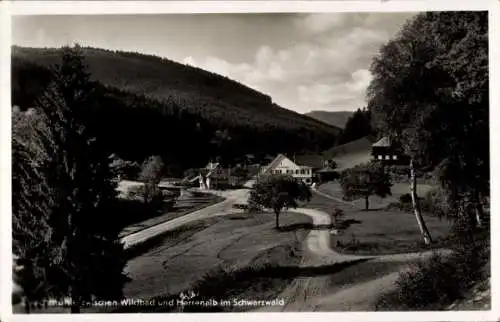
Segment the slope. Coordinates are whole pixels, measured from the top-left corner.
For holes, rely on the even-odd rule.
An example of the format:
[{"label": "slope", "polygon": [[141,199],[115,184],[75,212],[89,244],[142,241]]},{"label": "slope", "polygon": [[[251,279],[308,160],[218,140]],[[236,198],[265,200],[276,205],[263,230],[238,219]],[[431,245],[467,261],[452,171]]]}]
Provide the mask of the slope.
[{"label": "slope", "polygon": [[376,141],[372,136],[367,136],[362,138],[342,145],[336,146],[325,151],[323,153],[324,158],[329,159],[333,159],[337,164],[337,170],[340,171],[356,166],[356,165],[368,162],[371,160],[371,145]]},{"label": "slope", "polygon": [[[250,122],[270,126],[274,125],[285,128],[301,129],[311,128],[337,136],[341,129],[323,123],[307,116],[302,115],[273,104],[271,97],[222,76],[159,57],[128,52],[113,51],[94,48],[82,48],[91,73],[94,79],[106,86],[110,86],[120,90],[141,95],[162,101],[167,100],[172,100],[180,105],[185,105],[189,111],[195,114],[221,122],[232,124],[246,124]],[[50,48],[29,48],[13,46],[12,51],[13,58],[35,63],[44,66],[49,66],[59,62],[60,56],[60,49]]]},{"label": "slope", "polygon": [[[93,118],[102,138],[107,141],[111,151],[126,159],[140,161],[150,155],[160,155],[178,176],[187,168],[203,166],[210,159],[217,157],[228,163],[243,163],[245,154],[254,154],[258,161],[267,154],[290,153],[299,150],[309,150],[318,151],[331,146],[340,130],[311,118],[285,109],[273,104],[270,97],[221,76],[156,57],[90,48],[81,48],[99,96],[99,108]],[[49,67],[60,62],[61,49],[38,49],[14,47],[12,53],[12,103],[24,109],[34,106],[36,98],[46,87],[52,77]],[[221,137],[219,133],[228,133]]]},{"label": "slope", "polygon": [[323,111],[317,110],[319,111],[313,111],[303,114],[313,118],[322,122],[342,129],[345,128],[348,119],[352,116],[353,112],[349,111],[338,111],[334,112],[330,111]]}]

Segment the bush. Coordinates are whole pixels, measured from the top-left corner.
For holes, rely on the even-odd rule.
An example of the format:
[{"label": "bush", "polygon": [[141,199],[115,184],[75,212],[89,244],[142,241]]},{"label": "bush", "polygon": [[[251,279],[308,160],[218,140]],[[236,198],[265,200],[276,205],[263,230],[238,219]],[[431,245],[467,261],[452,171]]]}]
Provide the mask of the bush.
[{"label": "bush", "polygon": [[[151,205],[154,209],[155,208],[159,207],[165,200],[167,196],[159,189],[150,189],[148,192],[148,198],[149,198],[147,203]],[[136,186],[129,188],[127,197],[132,200],[138,200],[145,201],[145,196],[146,190],[145,185],[139,185],[141,186]]]},{"label": "bush", "polygon": [[248,205],[244,204],[234,204],[232,207],[236,209],[239,209],[248,210],[249,206],[248,208]]},{"label": "bush", "polygon": [[262,206],[254,202],[250,201],[248,204],[246,211],[249,213],[260,213],[264,210]]},{"label": "bush", "polygon": [[409,310],[431,310],[440,309],[465,296],[472,285],[484,278],[489,271],[484,269],[489,260],[489,235],[487,230],[476,232],[467,231],[468,223],[458,223],[454,229],[454,241],[452,253],[448,256],[435,253],[427,260],[422,260],[411,266],[409,270],[401,273],[396,283],[397,287],[395,291],[384,294],[377,300],[376,309]]},{"label": "bush", "polygon": [[433,304],[450,302],[454,300],[459,292],[461,286],[457,282],[457,270],[453,263],[444,259],[441,255],[434,253],[429,260],[419,262],[413,266],[411,271],[402,273],[397,282],[399,289],[399,298],[409,309],[423,309]]},{"label": "bush", "polygon": [[446,216],[449,214],[450,210],[448,199],[444,191],[440,188],[436,188],[428,191],[425,195],[421,202],[421,207],[422,211],[440,217]]},{"label": "bush", "polygon": [[336,208],[335,208],[332,213],[331,215],[332,219],[332,223],[335,228],[337,228],[338,227],[340,222],[345,215],[344,211],[342,209]]},{"label": "bush", "polygon": [[407,204],[412,203],[412,198],[410,194],[408,193],[406,193],[402,195],[399,198],[399,202],[402,204]]}]

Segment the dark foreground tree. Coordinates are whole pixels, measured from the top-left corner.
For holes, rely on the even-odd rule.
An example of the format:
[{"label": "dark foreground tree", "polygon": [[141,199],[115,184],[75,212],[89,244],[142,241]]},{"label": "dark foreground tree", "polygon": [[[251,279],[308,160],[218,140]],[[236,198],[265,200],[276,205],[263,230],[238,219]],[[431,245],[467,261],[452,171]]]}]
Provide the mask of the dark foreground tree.
[{"label": "dark foreground tree", "polygon": [[39,164],[47,156],[41,147],[44,142],[40,141],[40,137],[35,135],[35,129],[41,130],[39,120],[36,115],[17,111],[13,111],[12,118],[12,204],[13,254],[18,258],[14,266],[13,275],[14,281],[20,286],[25,302],[25,309],[28,314],[30,310],[30,302],[44,299],[48,293],[44,282],[47,272],[46,257],[42,254],[50,254],[55,250],[50,247],[49,239],[50,235],[50,228],[47,215],[50,210],[52,199],[45,177]]},{"label": "dark foreground tree", "polygon": [[369,105],[381,131],[403,146],[412,159],[413,167],[417,164],[433,167],[439,165],[439,177],[443,186],[450,196],[449,200],[455,205],[465,198],[473,203],[475,211],[471,213],[463,213],[458,206],[453,206],[459,216],[474,216],[478,225],[482,225],[484,214],[481,201],[489,195],[489,117],[488,12],[433,12],[418,15],[407,23],[396,36],[383,46],[371,67],[371,71],[374,76],[369,88]]},{"label": "dark foreground tree", "polygon": [[[42,152],[39,160],[24,160],[23,167],[31,172],[36,171],[39,178],[32,182],[41,182],[47,191],[39,189],[48,197],[47,201],[41,199],[41,204],[47,207],[38,209],[38,202],[25,203],[26,209],[19,205],[13,208],[14,226],[14,249],[19,252],[20,260],[29,263],[29,271],[36,272],[38,293],[46,297],[61,299],[68,296],[72,299],[71,313],[79,313],[83,304],[95,299],[120,299],[123,295],[122,290],[127,278],[122,271],[126,263],[123,246],[118,238],[120,229],[116,224],[112,207],[116,194],[115,184],[110,166],[110,154],[96,138],[94,122],[91,117],[93,110],[97,108],[93,89],[79,47],[64,49],[61,65],[54,70],[54,80],[36,103],[43,121],[44,131],[37,131]],[[23,173],[23,168],[16,168],[13,178],[19,198],[28,198],[25,185],[30,184],[32,175]],[[30,218],[22,214],[31,211],[40,217],[40,224],[30,229]],[[16,159],[23,159],[22,146],[16,143],[14,151]],[[21,274],[21,278],[31,279],[34,274]],[[21,226],[32,231],[23,233],[19,230]],[[28,179],[20,180],[23,175]],[[25,280],[22,285],[29,285]]]},{"label": "dark foreground tree", "polygon": [[376,195],[384,198],[391,195],[391,185],[392,187],[391,179],[389,174],[380,163],[376,162],[360,165],[344,171],[340,178],[340,182],[345,198],[349,199],[364,198],[365,202],[365,209],[369,210],[369,197],[372,195]]},{"label": "dark foreground tree", "polygon": [[267,176],[258,181],[251,190],[248,202],[250,206],[256,205],[265,208],[272,208],[276,216],[275,228],[279,229],[279,216],[283,208],[297,208],[297,201],[309,201],[311,198],[311,192],[308,186],[304,183],[290,176],[280,175],[273,175],[271,176]]}]

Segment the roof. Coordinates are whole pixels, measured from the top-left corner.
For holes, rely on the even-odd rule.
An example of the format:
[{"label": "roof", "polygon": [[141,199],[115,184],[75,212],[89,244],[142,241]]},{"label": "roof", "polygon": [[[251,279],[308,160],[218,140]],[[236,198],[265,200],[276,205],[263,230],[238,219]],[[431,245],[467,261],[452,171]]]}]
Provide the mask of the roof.
[{"label": "roof", "polygon": [[307,166],[311,168],[320,168],[324,166],[324,159],[322,155],[313,154],[310,154],[306,155],[299,155],[295,156],[295,163],[300,166]]},{"label": "roof", "polygon": [[387,137],[382,137],[382,138],[373,144],[372,147],[390,147],[391,145],[390,139]]},{"label": "roof", "polygon": [[212,170],[218,167],[219,165],[219,163],[215,163],[209,162],[205,168],[209,170]]},{"label": "roof", "polygon": [[286,156],[282,154],[278,154],[278,155],[269,165],[264,168],[263,173],[267,172],[268,170],[273,168],[279,164],[282,160],[286,158]]},{"label": "roof", "polygon": [[357,153],[371,150],[372,145],[376,140],[371,136],[366,136],[361,138],[354,141],[349,142],[342,145],[335,146],[323,152],[323,156],[327,159],[336,158],[346,154]]},{"label": "roof", "polygon": [[371,136],[367,136],[357,140],[341,145],[332,148],[324,152],[325,158],[329,158],[333,159],[337,166],[335,171],[340,172],[346,169],[348,169],[360,164],[366,163],[371,161],[372,157],[372,153],[371,149],[372,145],[376,140]]},{"label": "roof", "polygon": [[317,172],[321,173],[336,172],[336,169],[333,168],[329,166],[327,166],[323,168],[317,171]]}]

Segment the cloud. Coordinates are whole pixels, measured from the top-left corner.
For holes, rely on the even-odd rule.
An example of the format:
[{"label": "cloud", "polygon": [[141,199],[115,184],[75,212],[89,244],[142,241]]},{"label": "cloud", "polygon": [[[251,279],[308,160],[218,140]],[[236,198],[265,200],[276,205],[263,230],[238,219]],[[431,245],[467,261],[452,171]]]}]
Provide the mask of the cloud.
[{"label": "cloud", "polygon": [[312,14],[301,16],[295,20],[295,24],[299,29],[304,28],[303,31],[312,34],[322,33],[330,30],[334,28],[343,26],[346,21],[348,16],[344,14],[338,13],[332,13],[328,14],[322,13]]},{"label": "cloud", "polygon": [[369,71],[371,60],[378,50],[414,13],[313,13],[309,14],[173,15],[137,16],[20,16],[13,20],[13,39],[17,45],[32,46],[59,46],[77,41],[81,44],[112,49],[136,51],[158,55],[221,74],[270,95],[277,104],[303,113],[311,109],[334,110],[356,109],[364,105],[365,92],[371,78]]},{"label": "cloud", "polygon": [[312,110],[353,110],[365,106],[366,90],[372,78],[369,69],[372,58],[378,50],[400,27],[410,15],[370,13],[372,14],[318,14],[302,15],[294,18],[293,25],[298,35],[296,39],[284,48],[273,48],[272,44],[262,44],[254,53],[253,58],[249,61],[235,63],[216,57],[206,57],[196,62],[189,56],[183,60],[191,64],[196,63],[198,67],[229,77],[272,96],[274,101],[283,106],[301,112]]}]

